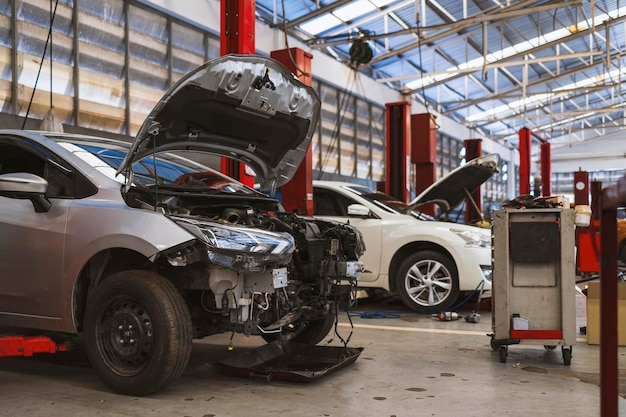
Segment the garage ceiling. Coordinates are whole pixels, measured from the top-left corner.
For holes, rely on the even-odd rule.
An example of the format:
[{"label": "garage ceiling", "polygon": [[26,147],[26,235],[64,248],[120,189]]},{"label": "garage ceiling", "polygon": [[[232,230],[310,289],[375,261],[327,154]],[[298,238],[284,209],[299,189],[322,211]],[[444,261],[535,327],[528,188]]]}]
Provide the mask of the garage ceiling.
[{"label": "garage ceiling", "polygon": [[[620,134],[625,129],[623,80],[626,76],[625,48],[626,0],[574,0],[564,1],[518,0],[345,0],[328,1],[297,0],[256,0],[257,16],[278,30],[283,30],[315,49],[325,52],[359,71],[446,116],[473,129],[483,137],[515,145],[519,128],[528,127],[539,137],[561,146]],[[363,49],[354,42],[365,41],[374,52],[370,62],[358,63],[352,58]]]}]

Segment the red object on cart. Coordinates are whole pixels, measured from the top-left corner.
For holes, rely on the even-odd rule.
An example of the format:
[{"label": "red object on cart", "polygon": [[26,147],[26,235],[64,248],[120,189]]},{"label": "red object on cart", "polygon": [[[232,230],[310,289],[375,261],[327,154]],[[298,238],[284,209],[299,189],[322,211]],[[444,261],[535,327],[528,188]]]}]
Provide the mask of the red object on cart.
[{"label": "red object on cart", "polygon": [[30,337],[18,336],[0,336],[0,357],[23,356],[29,357],[36,353],[50,353],[54,354],[58,351],[67,351],[67,347],[64,345],[59,345],[49,338],[44,336],[34,336]]}]

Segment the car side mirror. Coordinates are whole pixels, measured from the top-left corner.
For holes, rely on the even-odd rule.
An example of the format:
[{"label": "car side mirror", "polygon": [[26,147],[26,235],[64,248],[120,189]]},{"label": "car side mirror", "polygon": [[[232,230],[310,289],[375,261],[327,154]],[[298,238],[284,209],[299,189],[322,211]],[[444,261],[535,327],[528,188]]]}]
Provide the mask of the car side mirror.
[{"label": "car side mirror", "polygon": [[347,212],[348,216],[365,217],[369,217],[370,215],[370,210],[366,207],[360,204],[352,204],[347,207]]},{"label": "car side mirror", "polygon": [[48,188],[48,182],[44,179],[36,175],[22,172],[23,173],[10,173],[0,175],[0,196],[19,199],[27,199],[31,201],[37,213],[48,212],[52,205],[45,195]]}]

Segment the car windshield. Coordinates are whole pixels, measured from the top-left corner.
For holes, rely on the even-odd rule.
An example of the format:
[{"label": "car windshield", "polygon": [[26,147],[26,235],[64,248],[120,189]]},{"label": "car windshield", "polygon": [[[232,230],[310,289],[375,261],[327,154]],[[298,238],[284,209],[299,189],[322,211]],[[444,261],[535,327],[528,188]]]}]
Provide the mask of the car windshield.
[{"label": "car windshield", "polygon": [[372,190],[366,186],[356,185],[351,185],[349,186],[345,186],[344,188],[389,212],[400,213],[407,208],[406,204],[398,200],[393,197],[381,192]]},{"label": "car windshield", "polygon": [[393,213],[405,214],[409,214],[421,220],[434,220],[434,218],[418,211],[413,211],[409,212],[409,206],[406,204],[387,194],[377,191],[375,191],[365,186],[359,185],[350,185],[343,187],[347,190],[356,194],[381,208],[386,211]]},{"label": "car windshield", "polygon": [[[234,193],[257,194],[257,192],[241,183],[213,169],[195,161],[189,158],[197,157],[198,153],[184,152],[161,152],[155,158],[151,156],[143,158],[133,164],[133,185],[143,187],[158,186],[181,190],[200,189],[204,191],[210,189]],[[121,184],[125,183],[126,178],[124,174],[115,175],[129,148],[126,144],[114,143],[115,144],[71,140],[67,137],[54,138],[60,145],[81,159],[100,172]]]}]

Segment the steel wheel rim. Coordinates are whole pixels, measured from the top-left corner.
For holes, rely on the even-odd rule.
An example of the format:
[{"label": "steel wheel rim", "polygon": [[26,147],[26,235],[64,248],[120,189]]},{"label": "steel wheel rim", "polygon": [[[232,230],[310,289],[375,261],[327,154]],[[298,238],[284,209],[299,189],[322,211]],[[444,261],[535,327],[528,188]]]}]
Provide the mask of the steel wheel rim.
[{"label": "steel wheel rim", "polygon": [[95,328],[96,336],[96,344],[107,367],[120,376],[133,376],[138,374],[148,365],[154,350],[154,333],[152,321],[149,314],[143,306],[135,300],[129,297],[115,297],[106,307],[101,315]]},{"label": "steel wheel rim", "polygon": [[439,305],[449,297],[453,288],[453,279],[452,275],[448,269],[443,263],[431,259],[420,261],[411,266],[407,272],[405,278],[405,291],[413,302],[421,306],[430,307]]}]

